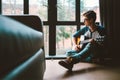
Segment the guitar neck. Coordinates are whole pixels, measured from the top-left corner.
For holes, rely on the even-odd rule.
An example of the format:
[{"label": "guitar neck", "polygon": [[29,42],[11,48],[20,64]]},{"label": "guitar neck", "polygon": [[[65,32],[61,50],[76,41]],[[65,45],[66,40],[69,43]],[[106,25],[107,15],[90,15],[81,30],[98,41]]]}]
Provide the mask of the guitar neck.
[{"label": "guitar neck", "polygon": [[[88,43],[92,40],[91,39],[87,39],[86,41],[84,36],[81,36],[80,40],[81,38],[80,45],[87,43]],[[97,38],[91,38],[93,39],[98,43],[100,44],[102,44],[100,43],[104,41],[104,36],[101,36]]]}]

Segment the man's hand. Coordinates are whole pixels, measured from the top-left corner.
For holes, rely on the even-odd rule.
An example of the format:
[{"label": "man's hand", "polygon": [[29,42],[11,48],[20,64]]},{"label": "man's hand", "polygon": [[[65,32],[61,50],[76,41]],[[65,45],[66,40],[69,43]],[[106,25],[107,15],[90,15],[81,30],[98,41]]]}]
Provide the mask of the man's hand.
[{"label": "man's hand", "polygon": [[80,45],[74,45],[73,48],[74,51],[75,49],[78,53],[81,49]]},{"label": "man's hand", "polygon": [[90,39],[89,41],[90,43],[94,43],[96,41],[94,39]]}]

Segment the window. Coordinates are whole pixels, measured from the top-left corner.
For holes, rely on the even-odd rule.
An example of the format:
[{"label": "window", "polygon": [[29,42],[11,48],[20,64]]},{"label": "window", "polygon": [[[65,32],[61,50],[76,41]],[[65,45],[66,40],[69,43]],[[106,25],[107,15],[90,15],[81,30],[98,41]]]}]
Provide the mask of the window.
[{"label": "window", "polygon": [[23,0],[2,0],[2,14],[7,15],[14,15],[12,14],[17,15],[23,14]]},{"label": "window", "polygon": [[59,55],[64,55],[66,51],[72,49],[72,34],[77,30],[76,27],[77,26],[57,26],[56,31],[56,54]]},{"label": "window", "polygon": [[48,3],[47,2],[49,1],[45,0],[29,0],[29,14],[38,15],[43,21],[47,21],[48,19]]},{"label": "window", "polygon": [[74,32],[82,27],[83,27],[83,20],[81,16],[82,14],[88,10],[94,10],[97,14],[97,22],[100,22],[99,5],[99,0],[1,0],[2,7],[0,7],[1,9],[1,13],[4,15],[17,15],[30,14],[39,16],[43,22],[44,39],[45,45],[45,54],[48,55],[64,55],[66,51],[71,49],[72,47],[72,40],[71,42],[72,35]]},{"label": "window", "polygon": [[60,21],[75,21],[75,0],[57,0],[57,20]]},{"label": "window", "polygon": [[46,55],[50,55],[48,54],[49,50],[49,42],[48,44],[49,40],[49,26],[43,26],[44,38],[44,46]]}]

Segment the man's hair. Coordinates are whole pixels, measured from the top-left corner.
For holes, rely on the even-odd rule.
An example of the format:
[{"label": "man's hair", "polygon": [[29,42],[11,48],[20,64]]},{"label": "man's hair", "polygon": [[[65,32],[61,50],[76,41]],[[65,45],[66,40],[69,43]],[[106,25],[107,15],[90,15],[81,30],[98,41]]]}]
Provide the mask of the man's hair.
[{"label": "man's hair", "polygon": [[86,12],[82,15],[88,18],[89,19],[93,19],[95,23],[96,17],[96,13],[92,10],[90,10]]}]

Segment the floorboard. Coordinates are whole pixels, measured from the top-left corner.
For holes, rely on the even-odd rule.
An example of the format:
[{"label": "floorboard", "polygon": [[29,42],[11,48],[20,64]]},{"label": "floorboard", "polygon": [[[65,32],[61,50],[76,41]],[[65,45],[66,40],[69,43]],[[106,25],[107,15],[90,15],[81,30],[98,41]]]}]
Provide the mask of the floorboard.
[{"label": "floorboard", "polygon": [[46,60],[46,70],[44,76],[44,80],[120,80],[120,74],[119,76],[120,72],[120,68],[118,67],[111,67],[100,65],[93,64],[89,63],[84,63],[80,62],[80,63],[74,65],[73,70],[74,71],[70,72],[66,69],[59,65],[58,62],[60,60]]}]

